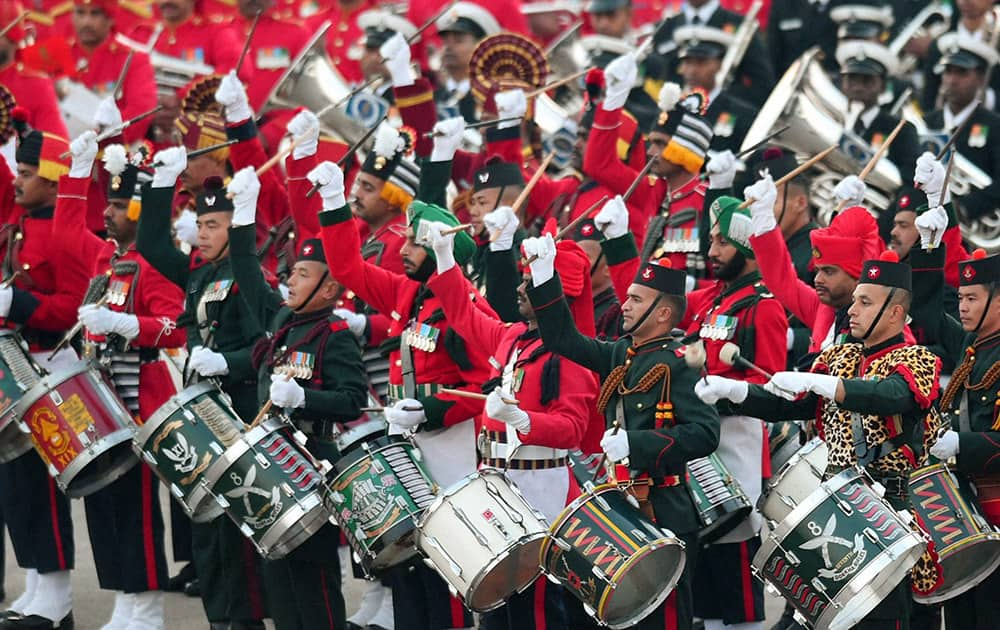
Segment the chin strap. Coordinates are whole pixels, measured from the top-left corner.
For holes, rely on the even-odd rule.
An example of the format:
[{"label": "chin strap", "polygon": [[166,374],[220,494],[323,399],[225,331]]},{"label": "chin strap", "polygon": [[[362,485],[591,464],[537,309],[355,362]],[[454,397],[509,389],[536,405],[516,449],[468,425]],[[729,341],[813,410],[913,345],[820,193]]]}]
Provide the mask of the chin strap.
[{"label": "chin strap", "polygon": [[630,334],[640,327],[646,320],[652,312],[654,308],[656,308],[664,295],[661,292],[634,325],[628,328],[623,329],[626,334]]},{"label": "chin strap", "polygon": [[229,242],[228,240],[220,251],[215,257],[208,259],[208,262],[213,263],[217,262],[228,251],[229,247]]},{"label": "chin strap", "polygon": [[297,314],[307,307],[325,281],[329,274],[329,268],[325,269],[325,270],[305,301],[303,301],[299,308],[291,310]]},{"label": "chin strap", "polygon": [[996,285],[992,282],[990,288],[988,295],[988,298],[983,310],[982,314],[973,332],[978,332],[983,324],[988,313],[990,307],[995,295]]},{"label": "chin strap", "polygon": [[897,289],[896,287],[892,287],[887,297],[876,316],[862,337],[860,338],[862,341],[867,340],[880,320],[882,316],[892,299]]}]

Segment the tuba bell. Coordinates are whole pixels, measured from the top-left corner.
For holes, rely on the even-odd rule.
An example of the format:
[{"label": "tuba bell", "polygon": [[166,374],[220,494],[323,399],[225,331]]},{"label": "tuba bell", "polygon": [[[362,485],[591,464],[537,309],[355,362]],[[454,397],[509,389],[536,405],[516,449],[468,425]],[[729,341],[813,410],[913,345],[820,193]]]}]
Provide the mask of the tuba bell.
[{"label": "tuba bell", "polygon": [[[809,50],[791,65],[765,102],[742,144],[743,150],[753,146],[781,127],[789,126],[774,143],[793,152],[801,159],[806,159],[833,145],[839,146],[811,170],[810,201],[821,223],[827,224],[836,205],[833,190],[837,183],[847,175],[858,173],[873,151],[859,138],[845,133],[845,116],[848,110],[848,99],[832,82],[819,62],[819,47]],[[883,156],[866,179],[865,206],[877,213],[887,209],[902,183],[898,168]]]},{"label": "tuba bell", "polygon": [[899,58],[897,76],[905,76],[915,69],[919,60],[915,55],[904,52],[905,46],[913,39],[919,37],[929,37],[934,41],[950,30],[953,10],[950,4],[936,0],[928,4],[903,27],[887,46],[894,55]]},{"label": "tuba bell", "polygon": [[346,115],[344,107],[327,107],[344,101],[352,91],[349,84],[336,69],[325,50],[325,36],[332,23],[326,21],[319,28],[275,85],[258,114],[263,114],[272,109],[291,109],[302,107],[318,114],[323,133],[349,144],[353,144],[363,136],[366,130],[362,124]]}]

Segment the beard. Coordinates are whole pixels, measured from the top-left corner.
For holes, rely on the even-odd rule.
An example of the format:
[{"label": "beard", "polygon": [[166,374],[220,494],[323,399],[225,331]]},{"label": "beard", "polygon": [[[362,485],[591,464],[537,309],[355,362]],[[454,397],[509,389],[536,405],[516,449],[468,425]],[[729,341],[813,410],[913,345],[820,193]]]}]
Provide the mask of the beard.
[{"label": "beard", "polygon": [[746,258],[743,253],[738,252],[730,260],[717,269],[715,273],[716,278],[725,282],[729,282],[739,277],[746,265]]},{"label": "beard", "polygon": [[407,271],[406,274],[408,278],[424,283],[428,281],[436,270],[436,262],[432,256],[427,256],[418,268],[412,272]]}]

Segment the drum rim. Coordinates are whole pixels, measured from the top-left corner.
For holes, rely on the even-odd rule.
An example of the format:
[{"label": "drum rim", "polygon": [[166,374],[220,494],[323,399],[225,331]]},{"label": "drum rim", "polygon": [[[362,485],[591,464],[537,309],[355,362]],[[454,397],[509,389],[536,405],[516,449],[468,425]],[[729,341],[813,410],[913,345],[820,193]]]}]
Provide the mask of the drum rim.
[{"label": "drum rim", "polygon": [[[497,609],[505,604],[507,598],[502,598],[497,602],[492,603],[487,607],[473,607],[470,595],[482,584],[485,578],[500,565],[503,560],[510,556],[516,544],[511,543],[498,554],[470,580],[466,592],[461,594],[462,601],[472,610],[476,612],[487,612]],[[526,546],[537,541],[541,544],[548,536],[547,530],[543,530],[523,537],[516,542]],[[543,571],[541,567],[536,563],[536,570],[532,577],[516,587],[515,591],[508,596],[522,592],[540,577]],[[417,542],[421,539],[418,527]],[[445,582],[450,582],[445,578]]]},{"label": "drum rim", "polygon": [[[37,383],[26,391],[13,407],[10,413],[19,421],[23,421],[24,414],[39,400],[60,385],[77,376],[92,371],[101,375],[101,371],[85,361],[77,361],[75,365],[51,372],[42,377]],[[103,383],[108,384],[104,377],[98,377]]]},{"label": "drum rim", "polygon": [[[797,450],[761,488],[761,494],[756,503],[756,509],[761,513],[764,518],[768,518],[761,508],[766,504],[768,499],[772,493],[780,484],[786,473],[796,464],[805,459],[804,455],[812,452],[818,448],[820,444],[825,445],[825,441],[817,436],[811,439]],[[820,479],[822,485],[822,475]]]},{"label": "drum rim", "polygon": [[[245,455],[252,447],[257,445],[262,439],[278,431],[287,426],[284,422],[272,418],[259,425],[248,430],[244,429],[234,443],[224,448],[223,452],[219,454],[205,471],[202,478],[208,486],[210,491],[215,495],[215,486],[229,468]],[[299,451],[304,450],[296,441],[295,446]],[[322,475],[317,468],[317,473],[322,479]],[[235,456],[230,454],[239,451]],[[313,461],[307,458],[310,463]]]},{"label": "drum rim", "polygon": [[[966,577],[964,581],[949,585],[945,582],[926,596],[913,593],[913,599],[919,603],[926,604],[936,604],[958,596],[973,588],[986,579],[1000,566],[1000,545],[995,545],[999,548],[994,553],[994,557],[990,563],[982,565],[979,571]],[[977,549],[983,546],[979,543],[988,542],[1000,543],[1000,533],[994,532],[983,532],[978,535],[966,540],[966,544],[974,542]],[[944,577],[947,579],[947,572]]]},{"label": "drum rim", "polygon": [[[73,482],[86,466],[92,463],[96,458],[92,458],[84,464],[77,465],[78,456],[56,479],[57,484],[68,498],[81,498],[92,494],[106,487],[120,478],[134,466],[139,463],[139,459],[132,450],[128,449],[127,456],[116,462],[114,466],[104,470],[101,477],[91,482],[76,487],[72,487]],[[127,430],[119,430],[91,444],[95,445],[106,441],[110,442],[112,437]],[[131,433],[120,441],[112,445],[112,448],[127,443],[131,438]],[[72,474],[64,480],[62,478],[71,467],[74,469]],[[108,452],[104,450],[101,454]]]},{"label": "drum rim", "polygon": [[[358,445],[360,447],[354,449],[338,458],[336,462],[331,462],[333,469],[338,472],[330,481],[331,488],[333,483],[346,472],[347,469],[339,469],[339,465],[346,460],[351,459],[347,465],[348,469],[353,466],[362,458],[358,455],[362,452],[369,454],[379,452],[393,446],[402,446],[405,450],[408,446],[410,450],[419,450],[419,447],[409,440],[395,435],[391,436],[387,435],[376,438],[370,441],[365,441]],[[375,448],[363,449],[362,444],[374,444]],[[422,459],[413,458],[423,467]],[[425,470],[425,476],[428,476]],[[433,483],[429,484],[433,487]]]},{"label": "drum rim", "polygon": [[[321,488],[314,488],[300,500],[296,499],[295,504],[283,513],[279,519],[265,530],[259,541],[252,536],[248,536],[263,557],[270,560],[280,559],[292,551],[321,529],[325,523],[329,522],[329,513],[326,509],[320,492]],[[308,508],[303,508],[304,501],[315,495],[315,504]],[[286,520],[292,521],[284,527],[280,534],[274,533],[280,524],[284,524]],[[304,521],[305,525],[299,528],[294,526]],[[285,540],[285,534],[294,532],[289,538]],[[237,527],[243,523],[237,522]]]},{"label": "drum rim", "polygon": [[[856,467],[844,470],[823,482],[807,496],[805,500],[792,509],[786,517],[772,530],[772,534],[779,539],[783,539],[807,516],[828,498],[850,482],[856,479],[893,513],[897,515],[897,510],[888,505],[886,501],[876,493],[874,489],[864,481],[864,470]],[[824,490],[821,497],[818,490]],[[792,521],[795,525],[789,525]]]},{"label": "drum rim", "polygon": [[[387,420],[381,419],[370,420],[342,432],[334,439],[334,443],[340,453],[344,454],[346,450],[345,446],[359,446],[368,436],[376,434],[386,430],[388,425]],[[345,444],[345,439],[356,432],[361,435],[361,439],[355,439]],[[378,429],[368,432],[362,432],[359,430],[379,424],[381,425]]]},{"label": "drum rim", "polygon": [[[139,428],[136,433],[136,439],[144,445],[159,426],[177,411],[184,408],[187,403],[209,391],[214,390],[224,393],[220,388],[210,381],[203,381],[189,386],[171,396],[168,400],[161,404]],[[169,411],[167,407],[172,407]]]},{"label": "drum rim", "polygon": [[662,589],[650,600],[648,604],[627,618],[620,621],[611,621],[604,618],[604,613],[613,594],[617,592],[616,588],[606,587],[598,603],[597,616],[613,630],[617,630],[630,627],[646,617],[672,593],[680,579],[686,564],[685,543],[675,536],[657,539],[646,544],[617,569],[611,579],[612,584],[619,585],[619,578],[641,559],[662,548],[674,546],[678,547],[680,561],[668,581],[668,586]]}]

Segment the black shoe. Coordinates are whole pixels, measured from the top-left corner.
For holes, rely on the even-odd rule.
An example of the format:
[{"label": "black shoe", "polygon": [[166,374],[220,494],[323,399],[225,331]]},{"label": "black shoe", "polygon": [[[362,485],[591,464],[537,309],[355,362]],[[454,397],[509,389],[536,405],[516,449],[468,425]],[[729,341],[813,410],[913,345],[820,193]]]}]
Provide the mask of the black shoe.
[{"label": "black shoe", "polygon": [[183,566],[177,575],[170,577],[166,585],[163,590],[167,592],[183,592],[186,584],[196,578],[196,572],[193,563],[190,562]]},{"label": "black shoe", "polygon": [[38,615],[30,615],[24,616],[17,613],[7,617],[0,622],[0,630],[12,630],[16,629],[27,630],[73,630],[74,626],[74,622],[72,610],[57,624],[48,618]]},{"label": "black shoe", "polygon": [[201,593],[200,586],[200,580],[196,578],[185,584],[183,590],[184,594],[190,597],[200,597]]}]

